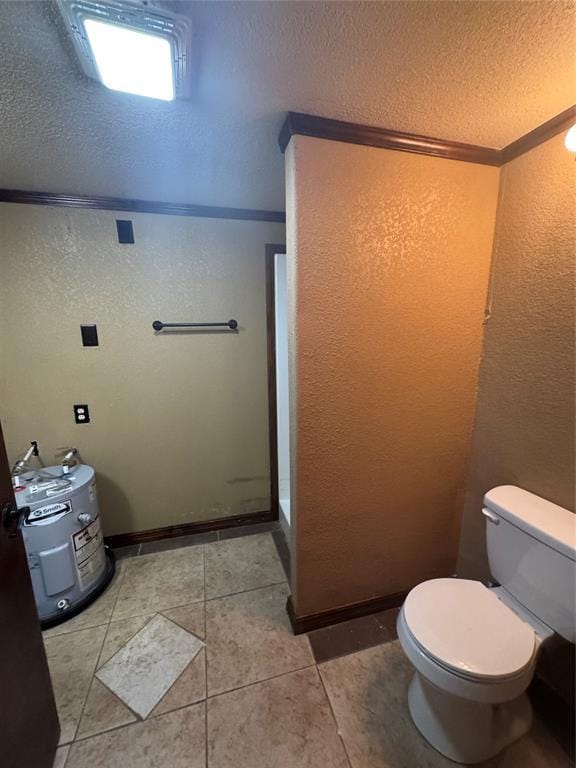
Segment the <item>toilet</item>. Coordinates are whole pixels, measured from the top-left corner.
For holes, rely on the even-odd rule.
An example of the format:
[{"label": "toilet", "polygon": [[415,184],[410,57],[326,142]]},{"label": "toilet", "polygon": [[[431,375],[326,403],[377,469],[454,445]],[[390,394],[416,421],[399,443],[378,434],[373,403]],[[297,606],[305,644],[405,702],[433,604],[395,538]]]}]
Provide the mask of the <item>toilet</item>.
[{"label": "toilet", "polygon": [[471,764],[490,759],[531,728],[532,712],[526,691],[533,677],[540,649],[555,633],[575,643],[576,516],[569,511],[517,487],[501,486],[489,491],[484,498],[487,552],[492,576],[499,584],[490,587],[478,581],[454,578],[439,578],[421,583],[410,591],[398,616],[397,628],[401,646],[415,669],[408,693],[409,710],[414,723],[424,738],[438,751],[455,762]]}]

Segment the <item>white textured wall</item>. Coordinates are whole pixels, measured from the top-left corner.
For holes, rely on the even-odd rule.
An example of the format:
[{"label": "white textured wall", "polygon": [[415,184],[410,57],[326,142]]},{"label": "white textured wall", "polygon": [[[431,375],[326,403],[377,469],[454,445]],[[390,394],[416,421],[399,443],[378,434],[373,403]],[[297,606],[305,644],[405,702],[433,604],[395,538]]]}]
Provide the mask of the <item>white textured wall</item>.
[{"label": "white textured wall", "polygon": [[[97,471],[105,534],[140,530],[269,508],[269,481],[264,243],[283,241],[284,227],[263,223],[76,210],[2,204],[0,208],[0,415],[11,461],[33,438],[38,440],[48,461],[58,446],[73,444]],[[154,335],[151,321],[224,321],[234,317],[240,322],[240,334]],[[119,245],[116,236],[115,218],[133,219],[136,244]],[[80,323],[97,323],[100,339],[99,348],[81,347]],[[72,404],[89,403],[93,423],[74,425]]]}]

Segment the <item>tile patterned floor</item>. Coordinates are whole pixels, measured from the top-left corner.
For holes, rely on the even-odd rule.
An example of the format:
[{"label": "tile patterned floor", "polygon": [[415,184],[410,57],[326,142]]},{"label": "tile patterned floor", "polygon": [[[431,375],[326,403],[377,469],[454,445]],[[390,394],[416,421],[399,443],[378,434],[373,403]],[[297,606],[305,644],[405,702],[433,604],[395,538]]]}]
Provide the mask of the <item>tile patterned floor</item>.
[{"label": "tile patterned floor", "polygon": [[[295,637],[291,632],[284,606],[289,589],[274,543],[279,532],[260,529],[252,536],[181,540],[180,545],[138,547],[124,552],[114,582],[95,604],[78,617],[45,633],[45,642],[63,732],[54,768],[327,768],[447,768],[453,765],[426,744],[413,727],[406,706],[406,687],[412,671],[395,638],[395,611]],[[530,734],[484,768],[568,768],[571,763],[539,722]]]}]

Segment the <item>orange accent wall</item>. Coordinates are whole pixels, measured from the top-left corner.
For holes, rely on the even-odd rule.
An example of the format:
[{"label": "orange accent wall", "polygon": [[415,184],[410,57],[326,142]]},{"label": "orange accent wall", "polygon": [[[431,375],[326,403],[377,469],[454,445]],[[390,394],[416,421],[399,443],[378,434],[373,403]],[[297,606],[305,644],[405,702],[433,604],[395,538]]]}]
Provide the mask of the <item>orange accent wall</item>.
[{"label": "orange accent wall", "polygon": [[425,579],[454,573],[463,493],[471,434],[500,170],[490,167],[295,135],[287,150],[287,233],[289,285],[292,432],[291,437],[293,533],[293,598],[296,615],[302,616],[405,590]]}]

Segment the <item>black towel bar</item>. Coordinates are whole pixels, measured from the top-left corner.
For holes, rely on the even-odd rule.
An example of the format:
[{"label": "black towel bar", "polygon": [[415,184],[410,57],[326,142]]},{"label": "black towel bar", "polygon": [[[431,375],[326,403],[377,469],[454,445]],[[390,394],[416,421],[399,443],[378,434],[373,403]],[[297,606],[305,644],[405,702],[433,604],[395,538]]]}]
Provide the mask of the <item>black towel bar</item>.
[{"label": "black towel bar", "polygon": [[234,319],[231,319],[226,322],[213,323],[209,322],[205,323],[164,323],[158,320],[153,322],[152,326],[155,331],[160,331],[166,328],[191,328],[214,327],[219,327],[228,328],[231,330],[237,330],[238,326],[238,322]]}]

